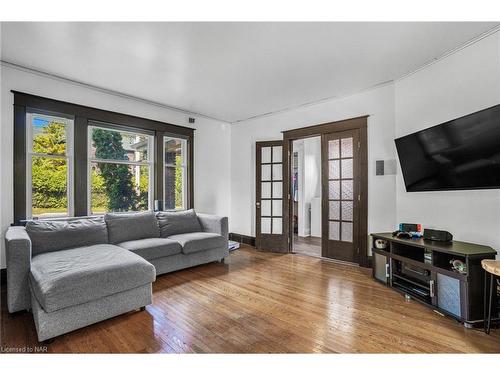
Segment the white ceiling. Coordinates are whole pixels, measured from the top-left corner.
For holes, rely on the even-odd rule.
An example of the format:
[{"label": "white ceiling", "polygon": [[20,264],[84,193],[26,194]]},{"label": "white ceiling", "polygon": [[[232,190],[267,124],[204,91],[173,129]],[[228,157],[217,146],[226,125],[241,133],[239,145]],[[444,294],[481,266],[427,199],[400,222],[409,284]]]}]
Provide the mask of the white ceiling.
[{"label": "white ceiling", "polygon": [[442,23],[2,23],[2,60],[93,85],[146,99],[230,122],[234,122],[324,99],[353,93],[387,81],[394,80],[495,27],[496,23]]}]

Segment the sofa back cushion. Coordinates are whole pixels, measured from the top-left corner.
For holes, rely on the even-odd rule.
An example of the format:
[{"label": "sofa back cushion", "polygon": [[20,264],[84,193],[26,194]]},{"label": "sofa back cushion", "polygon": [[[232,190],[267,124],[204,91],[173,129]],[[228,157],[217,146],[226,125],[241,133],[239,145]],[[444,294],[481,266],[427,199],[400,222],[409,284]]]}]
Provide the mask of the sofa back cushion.
[{"label": "sofa back cushion", "polygon": [[192,208],[191,210],[181,211],[166,211],[158,212],[157,215],[160,232],[161,237],[165,238],[172,235],[196,232],[201,232],[202,229],[195,211]]},{"label": "sofa back cushion", "polygon": [[157,238],[160,236],[159,232],[158,223],[154,212],[142,212],[140,213],[109,213],[104,216],[108,228],[109,238],[109,242],[113,244],[117,244],[122,242],[147,238]]},{"label": "sofa back cushion", "polygon": [[47,220],[28,221],[26,224],[26,230],[32,242],[32,255],[54,251],[91,245],[108,243],[108,233],[106,224],[103,217],[91,217],[89,218],[75,218],[60,220]]}]

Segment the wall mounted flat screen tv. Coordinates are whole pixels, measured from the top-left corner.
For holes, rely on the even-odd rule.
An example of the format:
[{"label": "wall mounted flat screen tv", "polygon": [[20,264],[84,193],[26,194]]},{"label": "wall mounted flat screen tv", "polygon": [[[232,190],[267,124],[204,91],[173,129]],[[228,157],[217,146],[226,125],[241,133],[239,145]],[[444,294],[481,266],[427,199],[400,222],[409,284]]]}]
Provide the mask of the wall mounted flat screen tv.
[{"label": "wall mounted flat screen tv", "polygon": [[451,121],[396,139],[395,142],[406,188],[408,192],[500,188],[500,104]]}]

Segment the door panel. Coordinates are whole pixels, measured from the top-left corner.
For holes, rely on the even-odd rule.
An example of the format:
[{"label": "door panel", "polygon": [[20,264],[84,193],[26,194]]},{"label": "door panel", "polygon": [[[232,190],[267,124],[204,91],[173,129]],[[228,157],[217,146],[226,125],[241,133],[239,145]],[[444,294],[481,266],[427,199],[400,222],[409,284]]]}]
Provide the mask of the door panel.
[{"label": "door panel", "polygon": [[436,295],[437,299],[437,306],[442,309],[458,317],[463,317],[461,306],[461,283],[459,279],[453,278],[443,274],[437,273],[436,275],[435,284],[437,284],[437,291]]},{"label": "door panel", "polygon": [[264,142],[256,142],[256,246],[258,249],[279,252],[288,252],[288,247],[287,236],[285,232],[284,217],[283,162],[283,141],[268,141]]},{"label": "door panel", "polygon": [[360,180],[359,175],[359,130],[350,130],[348,131],[325,134],[322,137],[322,175],[324,191],[329,193],[323,195],[323,231],[328,234],[323,237],[323,256],[350,262],[358,262],[359,204]]},{"label": "door panel", "polygon": [[374,251],[373,254],[373,277],[378,280],[386,284],[390,283],[389,282],[390,274],[389,270],[390,266],[390,263],[385,255],[380,254]]}]

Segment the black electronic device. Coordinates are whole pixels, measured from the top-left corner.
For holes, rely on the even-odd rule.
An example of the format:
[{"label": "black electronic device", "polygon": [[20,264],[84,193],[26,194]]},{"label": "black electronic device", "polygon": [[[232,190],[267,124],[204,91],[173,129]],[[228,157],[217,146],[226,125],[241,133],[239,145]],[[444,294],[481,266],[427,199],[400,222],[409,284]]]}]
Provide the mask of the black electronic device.
[{"label": "black electronic device", "polygon": [[420,224],[404,223],[400,223],[399,226],[399,230],[405,232],[421,232],[422,230],[422,225]]},{"label": "black electronic device", "polygon": [[450,233],[446,231],[433,229],[424,229],[424,231],[423,236],[425,240],[439,241],[442,242],[451,242],[453,239],[453,235]]},{"label": "black electronic device", "polygon": [[412,234],[412,233],[404,231],[398,230],[394,232],[393,231],[392,236],[395,237],[400,238],[411,239],[413,237]]},{"label": "black electronic device", "polygon": [[433,255],[431,250],[425,249],[424,252],[424,263],[432,265],[433,263]]},{"label": "black electronic device", "polygon": [[499,156],[500,144],[500,104],[492,107],[402,137],[395,140],[397,150],[407,191],[411,192],[422,191],[473,189],[500,188],[500,160]]},{"label": "black electronic device", "polygon": [[412,238],[412,234],[408,232],[400,232],[397,236],[397,238],[403,238],[410,239]]},{"label": "black electronic device", "polygon": [[397,230],[393,232],[392,231],[392,236],[395,237],[400,233],[403,232],[401,230]]}]

